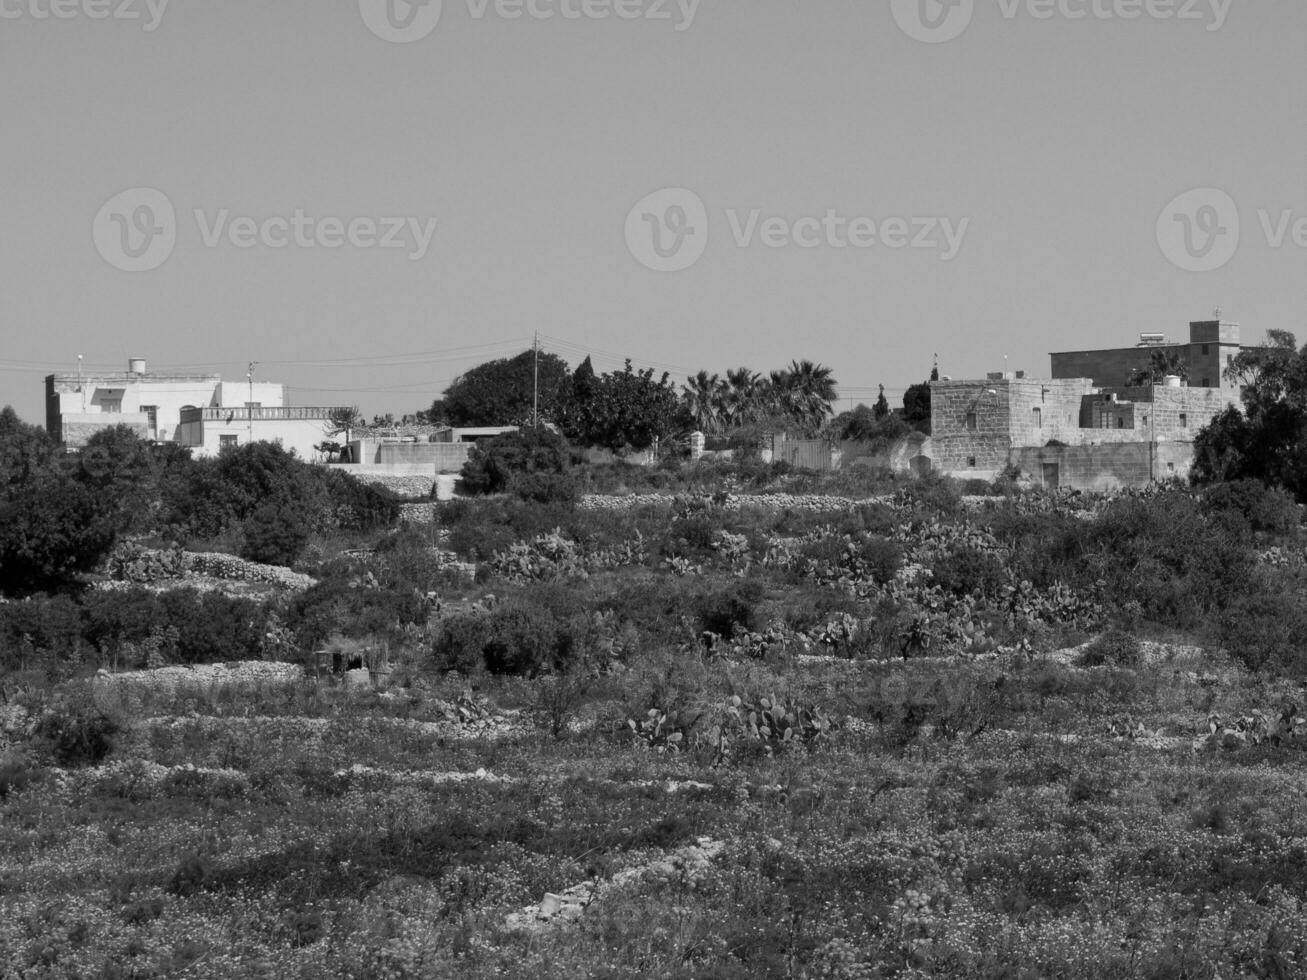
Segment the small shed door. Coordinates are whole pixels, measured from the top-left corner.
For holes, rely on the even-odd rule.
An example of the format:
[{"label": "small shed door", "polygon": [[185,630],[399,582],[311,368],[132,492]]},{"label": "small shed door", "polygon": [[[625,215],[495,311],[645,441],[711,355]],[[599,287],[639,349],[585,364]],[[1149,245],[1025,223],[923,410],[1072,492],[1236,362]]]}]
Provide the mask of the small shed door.
[{"label": "small shed door", "polygon": [[1060,485],[1060,472],[1058,463],[1044,463],[1042,468],[1043,470],[1043,482],[1045,487],[1049,489],[1057,489]]}]

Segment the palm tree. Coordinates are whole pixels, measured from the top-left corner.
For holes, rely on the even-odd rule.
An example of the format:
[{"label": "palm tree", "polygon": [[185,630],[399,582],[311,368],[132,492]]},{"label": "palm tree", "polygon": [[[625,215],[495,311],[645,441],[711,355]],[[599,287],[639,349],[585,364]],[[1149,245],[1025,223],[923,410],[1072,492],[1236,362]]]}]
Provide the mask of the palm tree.
[{"label": "palm tree", "polygon": [[701,369],[697,374],[687,379],[687,383],[683,388],[682,399],[698,430],[706,434],[714,435],[719,433],[722,427],[723,415],[723,394],[726,388],[725,384],[716,373],[711,374]]},{"label": "palm tree", "polygon": [[733,427],[738,427],[756,420],[762,407],[761,400],[763,381],[760,375],[744,366],[727,371],[725,389],[722,394],[723,420]]},{"label": "palm tree", "polygon": [[789,414],[810,430],[819,429],[833,414],[833,405],[838,399],[837,388],[832,369],[807,360],[792,361],[788,369],[779,373],[785,379]]},{"label": "palm tree", "polygon": [[357,406],[333,408],[328,415],[328,425],[327,434],[332,437],[344,434],[346,446],[351,441],[350,437],[353,429],[364,425],[365,420]]}]

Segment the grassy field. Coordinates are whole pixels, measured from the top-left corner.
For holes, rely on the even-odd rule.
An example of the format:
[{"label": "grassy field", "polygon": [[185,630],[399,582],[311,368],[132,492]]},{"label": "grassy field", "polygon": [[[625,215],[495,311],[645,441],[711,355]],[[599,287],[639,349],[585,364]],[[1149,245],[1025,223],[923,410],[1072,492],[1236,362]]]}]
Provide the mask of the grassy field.
[{"label": "grassy field", "polygon": [[85,679],[16,692],[0,710],[5,752],[0,778],[0,972],[4,977],[544,977],[1288,978],[1307,975],[1307,746],[1294,634],[1303,571],[1296,527],[1275,537],[1223,523],[1184,494],[1117,501],[1033,497],[961,504],[953,489],[934,487],[874,503],[831,505],[698,497],[620,508],[555,508],[498,501],[446,505],[439,530],[417,532],[363,560],[419,569],[432,540],[478,566],[474,582],[445,578],[426,624],[391,640],[387,688],[350,688],[336,678],[126,697]]}]

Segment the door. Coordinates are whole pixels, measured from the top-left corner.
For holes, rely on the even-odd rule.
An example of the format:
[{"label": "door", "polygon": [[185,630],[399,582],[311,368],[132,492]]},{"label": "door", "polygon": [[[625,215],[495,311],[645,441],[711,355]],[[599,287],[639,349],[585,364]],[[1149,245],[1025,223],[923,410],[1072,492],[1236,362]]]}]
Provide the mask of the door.
[{"label": "door", "polygon": [[1043,470],[1043,480],[1044,486],[1048,489],[1057,489],[1060,485],[1060,472],[1058,463],[1044,463],[1042,468]]}]

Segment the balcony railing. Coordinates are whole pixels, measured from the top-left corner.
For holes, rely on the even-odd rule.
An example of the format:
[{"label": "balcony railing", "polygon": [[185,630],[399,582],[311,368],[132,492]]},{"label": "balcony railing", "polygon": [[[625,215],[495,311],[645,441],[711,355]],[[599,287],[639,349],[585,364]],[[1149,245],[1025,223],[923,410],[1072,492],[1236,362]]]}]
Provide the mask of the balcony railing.
[{"label": "balcony railing", "polygon": [[201,422],[215,422],[228,423],[245,422],[256,421],[328,421],[334,409],[322,407],[259,407],[251,409],[244,407],[205,407],[182,410],[180,417],[182,424]]}]

